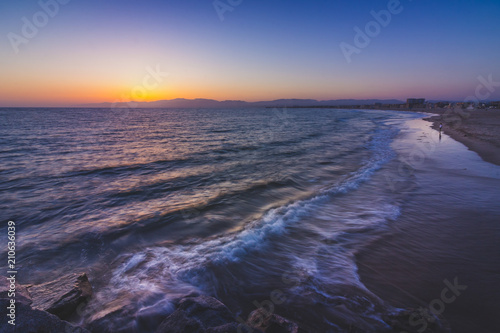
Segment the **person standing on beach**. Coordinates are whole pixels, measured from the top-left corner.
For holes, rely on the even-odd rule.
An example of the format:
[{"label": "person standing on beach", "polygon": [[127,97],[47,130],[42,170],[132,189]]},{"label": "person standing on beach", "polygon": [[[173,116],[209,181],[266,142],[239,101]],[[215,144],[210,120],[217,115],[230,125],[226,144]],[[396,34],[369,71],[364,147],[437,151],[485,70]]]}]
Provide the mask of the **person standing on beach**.
[{"label": "person standing on beach", "polygon": [[439,132],[443,131],[442,130],[443,125],[444,124],[440,123],[439,128]]}]

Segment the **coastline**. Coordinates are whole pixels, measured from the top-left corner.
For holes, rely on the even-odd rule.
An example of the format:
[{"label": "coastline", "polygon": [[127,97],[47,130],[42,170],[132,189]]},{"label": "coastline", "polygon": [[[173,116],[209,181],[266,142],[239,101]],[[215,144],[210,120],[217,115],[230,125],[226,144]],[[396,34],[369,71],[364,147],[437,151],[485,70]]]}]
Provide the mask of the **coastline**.
[{"label": "coastline", "polygon": [[[406,203],[398,220],[388,226],[388,233],[356,254],[359,278],[369,290],[395,308],[416,308],[420,311],[411,326],[422,331],[431,323],[422,313],[430,313],[436,310],[451,327],[451,331],[460,333],[477,332],[493,333],[500,324],[497,314],[500,309],[497,299],[500,289],[495,283],[500,275],[500,271],[495,268],[500,258],[500,227],[498,223],[500,212],[496,198],[500,184],[499,168],[472,153],[473,148],[467,144],[467,149],[456,141],[444,136],[441,140],[432,128],[440,123],[442,115],[424,119],[435,123],[431,126],[422,120],[415,121],[410,128],[405,128],[393,144],[399,156],[410,156],[414,152],[433,145],[427,152],[425,158],[412,166],[413,186],[401,188],[401,193],[411,193],[411,200]],[[478,130],[480,122],[466,123],[462,123],[468,131]],[[450,285],[459,285],[464,287],[449,299]],[[401,162],[393,160],[388,167],[392,170]],[[497,154],[495,148],[484,145],[492,154]],[[475,137],[470,141],[483,143]],[[452,130],[461,133],[458,127]]]},{"label": "coastline", "polygon": [[500,131],[497,130],[500,128],[500,110],[496,109],[488,110],[456,110],[432,109],[432,111],[425,111],[438,114],[424,119],[432,123],[432,128],[438,130],[440,123],[443,123],[443,132],[455,140],[463,144],[476,153],[485,161],[493,164],[500,165]]},{"label": "coastline", "polygon": [[[457,108],[453,109],[435,108],[385,108],[379,110],[384,110],[404,112],[418,112],[432,115],[423,119],[432,123],[431,127],[437,131],[441,122],[443,125],[443,132],[448,135],[453,139],[465,145],[468,149],[477,153],[484,161],[498,165],[500,165],[500,130],[500,109],[478,109],[470,110]],[[358,108],[362,110],[374,110],[374,108]],[[314,109],[319,107],[310,107]],[[323,108],[329,108],[325,106]]]}]

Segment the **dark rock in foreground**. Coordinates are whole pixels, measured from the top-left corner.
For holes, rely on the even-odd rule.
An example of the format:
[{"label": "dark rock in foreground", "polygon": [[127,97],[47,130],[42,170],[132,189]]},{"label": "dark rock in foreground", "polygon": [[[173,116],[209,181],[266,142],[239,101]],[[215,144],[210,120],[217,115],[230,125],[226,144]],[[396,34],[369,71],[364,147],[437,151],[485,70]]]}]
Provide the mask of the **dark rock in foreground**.
[{"label": "dark rock in foreground", "polygon": [[[0,332],[44,333],[91,333],[85,329],[73,325],[47,312],[33,309],[28,305],[21,303],[16,303],[15,314],[15,327],[7,322],[12,319],[4,315],[0,317]],[[10,305],[10,299],[5,299],[0,299],[0,308],[5,309]]]},{"label": "dark rock in foreground", "polygon": [[425,333],[447,333],[452,332],[448,324],[443,318],[439,318],[424,309],[405,309],[407,310],[402,310],[395,314],[388,315],[384,317],[384,321],[392,327],[392,332]]},{"label": "dark rock in foreground", "polygon": [[[153,306],[136,313],[132,300],[125,304],[119,300],[96,313],[87,324],[87,329],[73,325],[63,319],[73,317],[92,295],[92,288],[85,274],[70,274],[53,281],[38,285],[23,286],[15,283],[16,300],[15,305],[15,327],[8,322],[14,319],[7,315],[0,317],[0,332],[53,333],[130,332],[182,333],[186,332],[201,333],[294,333],[306,332],[297,324],[288,319],[259,307],[249,315],[247,322],[238,323],[229,309],[220,301],[212,297],[204,295],[193,295],[180,299],[174,311],[172,302],[161,300]],[[382,319],[386,327],[373,327],[373,332],[388,333],[406,332],[411,333],[436,333],[451,332],[445,321],[422,309],[413,310],[407,309],[384,315]],[[9,279],[0,275],[0,308],[7,309],[11,304],[9,293],[13,288]],[[359,326],[356,317],[352,317],[351,324],[344,327],[346,332],[367,332],[366,327]],[[339,325],[346,319],[345,314],[351,313],[344,308]]]},{"label": "dark rock in foreground", "polygon": [[213,297],[202,295],[195,297],[189,297],[185,298],[180,301],[177,309],[163,321],[156,331],[158,333],[176,333],[191,332],[224,333],[236,333],[238,325],[233,315],[225,305]]},{"label": "dark rock in foreground", "polygon": [[[21,303],[27,305],[32,305],[32,300],[30,296],[26,287],[15,282],[15,297],[16,303]],[[5,299],[9,298],[9,292],[11,284],[10,280],[6,277],[0,275],[0,299],[5,298]]]},{"label": "dark rock in foreground", "polygon": [[85,326],[92,332],[106,333],[111,332],[137,332],[138,330],[133,319],[135,315],[135,308],[130,304],[122,304],[118,302],[115,304],[108,304],[107,307],[96,312],[90,319]]},{"label": "dark rock in foreground", "polygon": [[271,314],[264,310],[265,309],[259,308],[261,309],[254,310],[249,316],[247,323],[252,327],[258,330],[262,331],[266,333],[299,333],[299,326],[295,323],[287,319],[276,314]]},{"label": "dark rock in foreground", "polygon": [[80,274],[74,273],[62,277],[56,280],[38,285],[32,285],[27,288],[30,295],[33,301],[32,308],[45,311],[56,315],[62,319],[68,319],[77,309],[80,304],[84,304],[92,296],[92,287],[85,273]]}]

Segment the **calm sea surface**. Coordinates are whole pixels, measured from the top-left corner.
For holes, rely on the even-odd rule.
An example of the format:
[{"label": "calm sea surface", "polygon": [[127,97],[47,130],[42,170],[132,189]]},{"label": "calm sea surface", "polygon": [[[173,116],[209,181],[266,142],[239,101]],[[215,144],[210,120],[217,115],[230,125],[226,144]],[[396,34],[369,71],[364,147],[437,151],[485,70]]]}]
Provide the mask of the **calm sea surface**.
[{"label": "calm sea surface", "polygon": [[[275,311],[299,322],[313,332],[340,331],[354,325],[361,330],[389,327],[382,319],[385,314],[397,311],[365,287],[358,274],[355,255],[391,233],[408,207],[415,207],[415,194],[422,183],[416,170],[401,171],[400,156],[412,149],[393,145],[406,121],[423,117],[414,113],[321,109],[164,110],[54,109],[0,109],[0,208],[3,221],[16,221],[18,238],[17,261],[20,282],[34,283],[52,280],[65,273],[86,271],[94,286],[94,296],[82,320],[91,321],[113,306],[121,309],[105,323],[111,328],[148,331],[155,324],[152,318],[145,325],[140,317],[155,318],[172,312],[176,298],[195,293],[212,295],[224,301],[233,312],[245,320],[249,313],[264,302],[273,299]],[[479,196],[484,209],[495,215],[499,212],[495,200],[496,187],[492,187],[487,197],[471,192],[470,197]],[[498,170],[481,175],[498,184]],[[446,215],[446,208],[433,201],[437,212]],[[416,220],[421,212],[413,208],[408,214]],[[430,171],[424,179],[438,179],[437,173]],[[272,296],[277,289],[282,297],[279,303]]]}]

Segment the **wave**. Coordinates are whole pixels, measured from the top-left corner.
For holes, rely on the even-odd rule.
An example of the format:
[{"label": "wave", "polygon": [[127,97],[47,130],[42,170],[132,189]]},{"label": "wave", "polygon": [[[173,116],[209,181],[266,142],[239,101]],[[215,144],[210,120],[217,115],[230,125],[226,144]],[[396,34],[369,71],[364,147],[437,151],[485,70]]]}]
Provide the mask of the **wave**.
[{"label": "wave", "polygon": [[[265,253],[266,247],[273,245],[269,241],[290,232],[291,228],[320,211],[338,194],[344,194],[356,189],[363,183],[370,179],[371,175],[390,159],[394,156],[390,151],[390,142],[396,132],[385,130],[375,133],[368,147],[372,152],[372,157],[366,161],[358,170],[348,175],[341,181],[323,190],[308,199],[302,200],[269,210],[262,217],[247,224],[241,229],[225,235],[201,240],[193,239],[191,243],[162,246],[148,247],[136,253],[123,256],[118,260],[122,262],[112,274],[112,280],[117,293],[123,288],[127,288],[144,279],[152,284],[150,271],[154,271],[159,288],[165,279],[174,280],[185,286],[190,285],[195,289],[209,288],[200,279],[201,272],[211,265],[224,266],[241,263],[249,256],[257,252]],[[343,258],[346,254],[339,250],[346,245],[352,233],[369,233],[374,226],[364,226],[352,226],[344,232],[338,232],[334,235],[323,235],[322,239],[328,242],[315,244],[321,248],[337,243],[341,246],[336,248],[339,252],[334,255],[347,266],[350,273],[345,279],[362,287],[361,282],[357,282],[355,265],[351,256]],[[390,219],[396,219],[400,209],[392,205],[388,204],[380,208],[378,213],[370,212],[373,216],[373,223],[384,223]],[[294,265],[307,271],[312,275],[316,276],[317,268],[310,268],[311,262],[298,260]]]},{"label": "wave", "polygon": [[179,167],[185,165],[187,165],[193,162],[189,157],[185,159],[172,159],[158,160],[146,163],[141,163],[124,165],[108,166],[96,168],[78,170],[74,170],[58,176],[59,177],[73,177],[95,175],[111,175],[109,174],[123,175],[123,173],[132,172],[139,170],[145,171],[150,170],[158,170],[158,167],[161,167],[162,169]]}]

